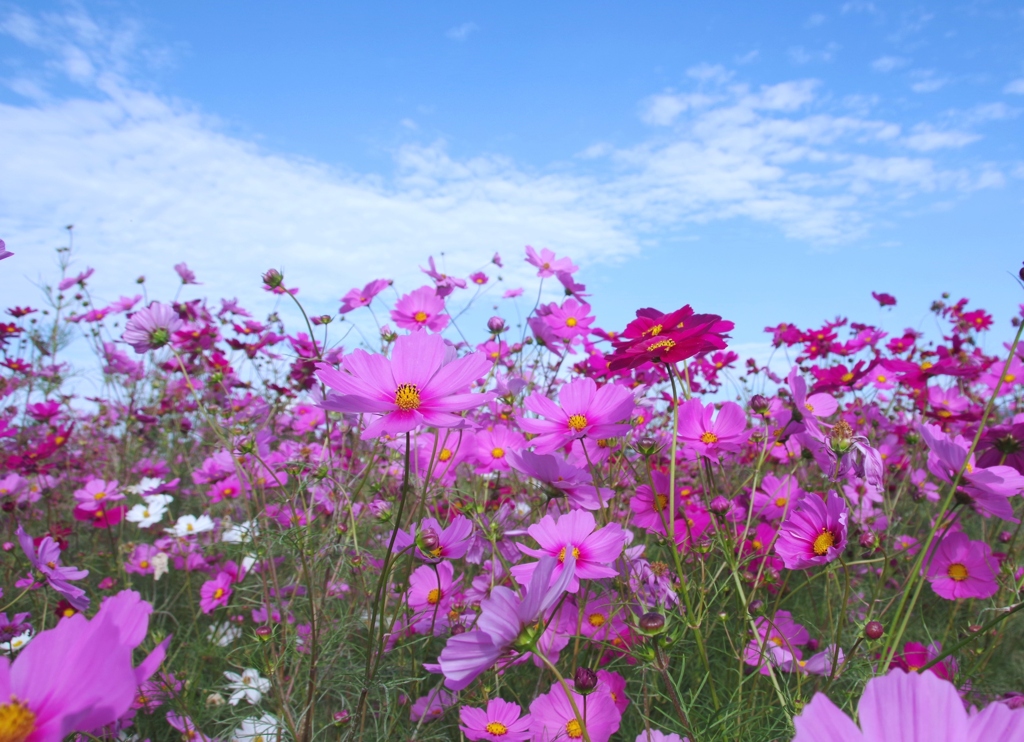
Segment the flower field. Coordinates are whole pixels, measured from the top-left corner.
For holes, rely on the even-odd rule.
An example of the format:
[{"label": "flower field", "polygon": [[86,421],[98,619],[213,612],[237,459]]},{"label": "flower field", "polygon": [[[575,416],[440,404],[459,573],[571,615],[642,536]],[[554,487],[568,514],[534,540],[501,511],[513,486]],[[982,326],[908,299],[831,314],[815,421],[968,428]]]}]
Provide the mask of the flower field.
[{"label": "flower field", "polygon": [[[784,322],[764,329],[774,349],[768,364],[732,352],[728,306],[640,308],[624,328],[600,323],[572,259],[528,247],[524,259],[537,274],[534,286],[506,292],[490,321],[466,323],[505,267],[499,254],[465,278],[445,275],[430,258],[422,287],[380,279],[343,294],[338,314],[310,316],[289,276],[269,269],[262,280],[280,311],[257,317],[233,299],[149,297],[143,278],[114,303],[93,300],[90,271],[71,272],[69,250],[59,251],[60,270],[34,307],[6,307],[0,326],[0,605],[0,742],[79,740],[586,740],[1010,741],[1024,739],[1022,628],[1024,473],[1024,353],[1021,321],[999,328],[985,309],[946,296],[932,304],[934,332],[894,332],[844,318],[804,329]],[[175,266],[183,289],[198,283],[185,263]],[[0,272],[18,260],[0,241]],[[883,309],[897,299],[874,294]]]}]

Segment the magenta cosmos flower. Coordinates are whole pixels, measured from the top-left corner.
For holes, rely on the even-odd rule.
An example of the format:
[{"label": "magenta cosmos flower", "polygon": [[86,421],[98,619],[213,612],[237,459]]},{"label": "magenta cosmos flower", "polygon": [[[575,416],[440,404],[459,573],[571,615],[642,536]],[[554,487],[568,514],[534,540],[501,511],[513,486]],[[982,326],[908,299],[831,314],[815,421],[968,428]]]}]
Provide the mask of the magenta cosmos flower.
[{"label": "magenta cosmos flower", "polygon": [[445,678],[445,687],[457,691],[466,688],[475,678],[495,664],[503,656],[509,655],[513,645],[524,651],[531,651],[543,634],[538,628],[549,609],[565,594],[567,586],[574,576],[574,559],[569,555],[561,572],[552,584],[552,577],[557,560],[549,558],[542,559],[533,574],[524,596],[520,598],[509,588],[502,586],[493,587],[489,598],[482,601],[475,630],[451,636],[439,657],[438,665]]},{"label": "magenta cosmos flower", "polygon": [[212,580],[206,581],[200,588],[200,607],[203,613],[211,613],[217,608],[227,605],[233,592],[231,575],[227,571],[222,571]]},{"label": "magenta cosmos flower", "polygon": [[527,418],[520,416],[516,419],[522,429],[537,436],[533,441],[537,453],[549,453],[579,438],[587,436],[597,439],[614,438],[630,430],[630,425],[619,423],[631,415],[634,405],[633,393],[624,387],[609,383],[599,388],[591,378],[580,378],[572,381],[562,387],[559,393],[559,406],[542,394],[534,392],[525,401],[525,408],[545,419]]},{"label": "magenta cosmos flower", "polygon": [[746,426],[746,418],[743,410],[738,404],[731,402],[724,402],[713,421],[715,406],[713,402],[705,406],[698,399],[691,399],[681,404],[679,414],[679,438],[690,445],[700,454],[712,458],[717,457],[721,451],[738,451],[749,436]]},{"label": "magenta cosmos flower", "polygon": [[0,261],[14,256],[14,253],[7,250],[4,241],[0,239]]},{"label": "magenta cosmos flower", "polygon": [[897,669],[884,676],[870,679],[858,704],[860,728],[822,693],[817,693],[812,700],[794,720],[796,732],[793,742],[820,742],[827,739],[831,742],[992,742],[1024,739],[1024,710],[1012,710],[1004,704],[995,702],[979,712],[968,714],[954,685],[931,674],[906,673]]},{"label": "magenta cosmos flower", "polygon": [[91,513],[99,510],[106,509],[108,503],[126,499],[124,495],[119,491],[117,480],[107,481],[97,479],[92,479],[81,489],[75,491],[74,496],[77,502],[77,507],[82,510]]},{"label": "magenta cosmos flower", "polygon": [[127,323],[122,338],[128,344],[132,346],[136,353],[143,354],[150,350],[162,347],[170,341],[173,333],[182,327],[184,323],[172,308],[164,304],[153,302],[147,307],[132,314]]},{"label": "magenta cosmos flower", "polygon": [[795,509],[782,525],[774,549],[782,559],[787,569],[804,569],[825,564],[832,561],[842,553],[847,541],[847,508],[841,497],[833,491],[826,502],[817,494],[811,493],[800,500]]},{"label": "magenta cosmos flower", "polygon": [[417,330],[428,329],[434,332],[439,332],[445,328],[449,321],[449,317],[442,313],[444,309],[444,300],[438,296],[435,290],[428,286],[424,286],[401,297],[391,312],[391,317],[399,327],[408,330]]},{"label": "magenta cosmos flower", "polygon": [[381,416],[366,427],[362,437],[368,439],[407,432],[421,425],[448,428],[463,426],[465,419],[453,413],[478,407],[494,398],[494,393],[468,393],[471,382],[485,374],[491,365],[483,354],[475,353],[459,358],[440,336],[423,333],[414,333],[397,339],[390,360],[379,354],[369,354],[359,348],[343,358],[340,371],[325,363],[317,364],[316,376],[330,389],[321,406],[325,409],[346,413],[375,413]]},{"label": "magenta cosmos flower", "polygon": [[377,295],[391,284],[391,281],[384,279],[377,279],[367,284],[361,289],[353,288],[341,299],[340,314],[345,314],[359,307],[369,306],[373,299]]},{"label": "magenta cosmos flower", "polygon": [[513,468],[563,493],[572,509],[597,510],[615,494],[610,488],[598,488],[593,485],[592,473],[572,465],[562,458],[551,454],[538,454],[525,450],[520,453],[512,453],[506,454]]},{"label": "magenta cosmos flower", "polygon": [[[592,513],[584,510],[576,510],[560,516],[556,521],[550,514],[528,528],[528,532],[538,543],[540,548],[532,549],[517,543],[517,547],[525,554],[540,558],[548,556],[556,558],[557,564],[554,569],[553,579],[557,579],[563,570],[567,555],[571,554],[575,559],[574,575],[567,589],[575,594],[579,588],[579,579],[598,579],[617,576],[617,570],[610,565],[621,555],[625,540],[625,534],[619,524],[613,523],[595,531],[596,522]],[[511,573],[521,585],[529,582],[539,562],[532,562],[512,567]]]},{"label": "magenta cosmos flower", "polygon": [[465,706],[460,709],[461,730],[467,739],[475,741],[484,740],[491,742],[523,742],[530,738],[531,715],[527,714],[523,717],[520,705],[497,698],[489,699],[486,710]]},{"label": "magenta cosmos flower", "polygon": [[48,535],[42,538],[36,548],[32,538],[19,525],[16,532],[21,548],[34,568],[44,576],[49,586],[65,598],[76,610],[81,611],[88,607],[90,600],[83,589],[71,584],[70,581],[84,579],[90,571],[60,564],[61,552],[59,545]]},{"label": "magenta cosmos flower", "polygon": [[0,738],[7,742],[59,742],[72,732],[91,732],[116,721],[131,709],[138,686],[149,678],[162,662],[168,640],[162,643],[137,668],[132,665],[132,652],[145,638],[152,607],[132,591],[124,591],[104,601],[92,621],[79,614],[60,620],[55,628],[41,632],[26,646],[12,663],[7,657],[0,657]]},{"label": "magenta cosmos flower", "polygon": [[[556,682],[548,693],[537,697],[530,705],[531,725],[534,740],[583,740],[582,726],[573,709],[566,692],[561,683]],[[606,685],[600,682],[595,691],[586,697],[572,689],[573,699],[585,725],[591,742],[607,742],[620,726],[621,714],[613,700]]]},{"label": "magenta cosmos flower", "polygon": [[999,587],[996,578],[998,571],[993,559],[990,545],[984,542],[970,540],[968,536],[960,531],[948,535],[936,548],[928,570],[928,579],[934,591],[941,597],[952,600],[967,598],[988,598],[995,594]]}]

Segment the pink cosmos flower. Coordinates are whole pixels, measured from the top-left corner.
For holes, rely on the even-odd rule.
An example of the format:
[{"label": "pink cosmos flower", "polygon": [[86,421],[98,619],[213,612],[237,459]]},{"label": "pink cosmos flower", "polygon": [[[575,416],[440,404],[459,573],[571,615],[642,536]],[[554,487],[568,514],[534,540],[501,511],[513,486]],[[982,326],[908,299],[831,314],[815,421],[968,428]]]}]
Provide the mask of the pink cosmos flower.
[{"label": "pink cosmos flower", "polygon": [[195,279],[196,277],[194,272],[190,270],[185,262],[183,262],[178,264],[174,265],[174,269],[181,279],[183,285],[201,285]]},{"label": "pink cosmos flower", "polygon": [[153,557],[161,551],[158,548],[150,544],[143,543],[136,545],[131,557],[124,563],[125,572],[146,575],[150,575],[154,574],[155,568],[153,562]]},{"label": "pink cosmos flower", "polygon": [[939,596],[951,600],[967,598],[989,598],[1000,589],[997,580],[998,568],[993,559],[990,544],[980,541],[972,541],[964,532],[955,532],[946,536],[934,551],[928,571],[928,579],[933,589]]},{"label": "pink cosmos flower", "polygon": [[136,695],[136,689],[156,671],[164,657],[168,640],[162,643],[137,668],[132,665],[132,652],[145,638],[152,607],[132,591],[124,591],[104,601],[96,615],[89,621],[81,613],[60,620],[55,628],[39,632],[12,663],[7,657],[0,657],[0,729],[6,742],[58,742],[73,732],[91,732],[116,721],[130,710]]},{"label": "pink cosmos flower", "polygon": [[462,289],[466,288],[467,284],[465,280],[442,273],[437,270],[433,257],[428,257],[429,269],[420,268],[420,270],[432,278],[435,282],[437,296],[443,298],[453,293],[456,288]]},{"label": "pink cosmos flower", "polygon": [[221,571],[214,579],[204,582],[200,589],[200,606],[203,613],[211,613],[217,608],[227,605],[233,592],[231,585],[233,581],[231,575],[225,571]]},{"label": "pink cosmos flower", "polygon": [[681,404],[679,414],[679,439],[693,446],[699,454],[712,458],[718,457],[720,451],[738,451],[750,434],[746,429],[746,417],[742,408],[734,402],[724,402],[714,421],[715,405],[710,402],[706,407],[697,399],[691,399]]},{"label": "pink cosmos flower", "polygon": [[781,526],[780,533],[775,545],[775,551],[782,559],[787,569],[803,569],[823,565],[836,559],[847,545],[847,507],[841,497],[834,491],[829,493],[827,503],[818,494],[810,493],[797,503],[796,508]]},{"label": "pink cosmos flower", "polygon": [[[638,485],[634,496],[630,499],[630,507],[633,512],[633,524],[664,536],[669,523],[676,518],[676,513],[669,512],[669,477],[660,471],[653,471],[652,478],[657,491],[652,490],[649,484]],[[685,500],[682,495],[683,488],[677,484],[675,492],[675,501],[677,512]]]},{"label": "pink cosmos flower", "polygon": [[598,488],[593,485],[593,477],[589,471],[576,467],[561,457],[550,454],[537,454],[526,449],[518,453],[510,453],[506,455],[513,468],[563,493],[572,509],[580,509],[595,510],[601,508],[615,493],[610,488]]},{"label": "pink cosmos flower", "polygon": [[460,709],[461,730],[467,739],[475,741],[484,740],[491,742],[524,742],[530,738],[530,729],[531,717],[529,713],[523,716],[521,707],[517,704],[506,701],[500,698],[493,698],[488,701],[486,710],[465,706]]},{"label": "pink cosmos flower", "polygon": [[[548,693],[537,697],[530,705],[531,725],[534,740],[582,739],[582,726],[573,709],[566,692],[561,683],[555,682]],[[587,696],[571,691],[577,708],[582,716],[591,742],[607,742],[620,726],[621,714],[611,699],[607,688],[599,683],[596,690]]]},{"label": "pink cosmos flower", "polygon": [[61,553],[59,545],[48,535],[42,538],[37,548],[31,538],[19,524],[16,532],[21,548],[32,565],[36,569],[44,576],[49,586],[65,598],[76,610],[81,611],[88,607],[90,600],[83,589],[70,584],[70,580],[78,580],[88,576],[89,571],[60,565]]},{"label": "pink cosmos flower", "polygon": [[797,732],[792,742],[820,742],[825,739],[835,742],[976,742],[1002,740],[1010,741],[1024,738],[1024,710],[1012,710],[1004,704],[996,702],[976,713],[968,714],[955,686],[930,674],[906,673],[898,669],[868,681],[858,705],[859,727],[820,691],[793,721]]},{"label": "pink cosmos flower", "polygon": [[400,328],[414,331],[428,329],[434,332],[439,332],[445,328],[449,321],[448,315],[443,313],[444,307],[444,300],[438,296],[435,290],[427,285],[404,295],[399,299],[391,313],[391,317]]},{"label": "pink cosmos flower", "polygon": [[349,291],[341,300],[341,305],[339,310],[339,314],[345,314],[359,307],[369,306],[374,298],[391,284],[392,282],[386,279],[377,279],[366,284],[362,289],[354,288]]},{"label": "pink cosmos flower", "polygon": [[[550,514],[528,528],[528,532],[538,543],[540,548],[534,549],[516,543],[517,547],[525,554],[539,558],[547,556],[556,557],[557,565],[554,569],[553,579],[557,580],[563,570],[567,555],[571,554],[575,559],[574,575],[567,589],[574,594],[579,588],[579,579],[598,579],[617,576],[618,571],[610,565],[621,555],[626,536],[618,523],[612,523],[595,531],[596,522],[592,513],[584,510],[575,510],[560,516],[556,521]],[[521,585],[530,581],[539,562],[533,562],[512,566],[511,573]]]},{"label": "pink cosmos flower", "polygon": [[794,621],[789,611],[780,610],[770,619],[763,615],[756,620],[757,636],[751,639],[745,650],[744,659],[746,664],[760,668],[761,674],[768,674],[767,662],[774,659],[773,650],[780,650],[786,655],[797,658],[801,656],[799,648],[810,640],[810,635],[806,628]]},{"label": "pink cosmos flower", "polygon": [[451,602],[453,593],[452,589],[454,568],[450,562],[445,561],[433,566],[423,565],[414,570],[410,577],[407,602],[414,612],[433,614],[446,612]]},{"label": "pink cosmos flower", "polygon": [[618,422],[629,418],[634,406],[633,394],[624,387],[613,384],[607,384],[599,388],[591,378],[578,378],[564,385],[559,392],[559,407],[542,393],[534,392],[525,401],[525,408],[545,419],[528,418],[520,416],[516,419],[523,430],[538,435],[533,441],[537,453],[549,453],[579,438],[586,436],[598,439],[618,437],[630,429],[629,425]]},{"label": "pink cosmos flower", "polygon": [[650,729],[640,733],[636,738],[635,742],[689,742],[689,738],[673,733],[665,733],[655,729]]},{"label": "pink cosmos flower", "polygon": [[143,354],[150,350],[162,347],[170,341],[173,333],[179,330],[184,324],[178,315],[171,307],[154,301],[148,306],[132,314],[127,323],[122,338],[127,344],[132,346],[136,353]]},{"label": "pink cosmos flower", "polygon": [[[414,524],[409,535],[400,530],[395,546],[396,551],[400,551],[415,543],[417,547],[416,552],[417,557],[432,562],[442,559],[458,559],[463,557],[470,548],[474,529],[472,520],[458,514],[447,527],[442,528],[436,519],[427,517],[421,522],[418,531]],[[430,534],[431,540],[436,539],[436,546],[431,545],[427,551],[426,537]]]},{"label": "pink cosmos flower", "polygon": [[[909,642],[904,645],[904,651],[900,654],[896,655],[890,665],[890,669],[899,668],[907,672],[915,673],[942,654],[942,646],[940,642],[934,642],[926,646],[919,643]],[[951,680],[959,670],[958,664],[953,656],[949,656],[935,664],[927,670],[943,680]]]},{"label": "pink cosmos flower", "polygon": [[14,256],[14,253],[6,250],[6,246],[3,240],[0,240],[0,261]]},{"label": "pink cosmos flower", "polygon": [[549,312],[545,315],[544,320],[556,335],[563,341],[568,341],[578,336],[585,336],[589,334],[590,327],[596,318],[590,314],[591,306],[568,297],[561,306],[552,303],[549,307]]},{"label": "pink cosmos flower", "polygon": [[787,474],[780,479],[773,474],[767,474],[761,482],[761,489],[753,493],[753,504],[755,514],[768,519],[774,519],[783,516],[790,508],[793,503],[808,494],[801,489],[795,477]]},{"label": "pink cosmos flower", "polygon": [[478,271],[470,274],[469,279],[475,284],[480,286],[484,285],[489,281],[488,277],[485,273]]},{"label": "pink cosmos flower", "polygon": [[791,370],[787,380],[792,394],[794,405],[801,414],[810,414],[818,418],[828,417],[838,410],[838,403],[832,395],[825,393],[818,393],[807,396],[807,382],[800,376],[798,367],[794,366]]},{"label": "pink cosmos flower", "polygon": [[87,268],[86,270],[75,276],[63,279],[58,285],[58,291],[64,291],[75,285],[83,282],[93,275],[95,269]]},{"label": "pink cosmos flower", "polygon": [[486,429],[478,431],[475,438],[476,450],[476,457],[481,467],[479,471],[483,472],[502,471],[509,471],[510,467],[508,454],[520,452],[527,444],[523,435],[506,426],[499,426],[491,429]]},{"label": "pink cosmos flower", "polygon": [[546,248],[542,248],[539,254],[532,246],[526,246],[526,261],[538,268],[538,277],[546,278],[554,276],[556,272],[562,271],[570,274],[577,271],[578,267],[573,264],[570,258],[557,259],[554,252]]},{"label": "pink cosmos flower", "polygon": [[382,416],[366,427],[361,438],[370,439],[386,434],[393,435],[410,431],[423,424],[441,428],[461,427],[466,420],[453,413],[478,407],[494,398],[494,393],[468,393],[471,382],[485,374],[491,365],[483,354],[475,353],[459,358],[440,336],[423,333],[415,333],[396,339],[391,359],[357,349],[343,358],[340,372],[326,363],[317,364],[316,376],[330,389],[321,406],[325,409],[348,413],[375,413]]},{"label": "pink cosmos flower", "polygon": [[99,479],[92,479],[82,488],[74,492],[74,496],[77,502],[77,508],[87,512],[92,512],[107,508],[108,503],[126,499],[124,495],[118,490],[118,484],[116,480],[107,482]]},{"label": "pink cosmos flower", "polygon": [[492,666],[515,644],[525,649],[533,648],[541,637],[537,633],[538,622],[565,593],[568,585],[574,578],[575,559],[569,554],[561,572],[552,583],[551,579],[558,561],[551,558],[541,559],[531,578],[524,595],[521,599],[510,589],[500,585],[493,588],[489,597],[481,602],[480,613],[475,630],[451,636],[439,657],[438,665],[445,678],[445,687],[455,691],[464,689],[479,675]]}]

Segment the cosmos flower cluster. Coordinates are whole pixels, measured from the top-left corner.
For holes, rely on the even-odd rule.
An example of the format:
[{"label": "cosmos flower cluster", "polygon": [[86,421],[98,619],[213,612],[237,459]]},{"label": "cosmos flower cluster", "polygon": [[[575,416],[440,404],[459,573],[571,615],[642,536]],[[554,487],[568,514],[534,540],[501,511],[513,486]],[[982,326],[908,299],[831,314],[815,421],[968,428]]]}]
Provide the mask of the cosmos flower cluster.
[{"label": "cosmos flower cluster", "polygon": [[[913,740],[1024,739],[1024,674],[1012,657],[1024,578],[1020,521],[1024,508],[1024,349],[965,299],[932,305],[940,336],[838,319],[810,329],[786,323],[766,328],[775,352],[770,359],[741,359],[730,347],[733,322],[691,306],[637,309],[633,318],[599,324],[576,263],[550,250],[531,248],[508,270],[501,256],[455,272],[429,258],[424,284],[405,291],[388,278],[340,291],[340,307],[322,313],[277,269],[261,277],[274,310],[260,319],[234,299],[98,299],[88,290],[93,271],[64,272],[39,307],[10,307],[0,332],[0,519],[6,534],[0,561],[0,742],[82,739],[294,740],[333,739],[605,740],[764,739]],[[64,344],[70,332],[96,353],[98,370],[83,393]],[[500,282],[535,275],[535,304]],[[173,267],[185,296],[202,285],[184,262]],[[897,303],[891,294],[872,292],[883,312]]]}]

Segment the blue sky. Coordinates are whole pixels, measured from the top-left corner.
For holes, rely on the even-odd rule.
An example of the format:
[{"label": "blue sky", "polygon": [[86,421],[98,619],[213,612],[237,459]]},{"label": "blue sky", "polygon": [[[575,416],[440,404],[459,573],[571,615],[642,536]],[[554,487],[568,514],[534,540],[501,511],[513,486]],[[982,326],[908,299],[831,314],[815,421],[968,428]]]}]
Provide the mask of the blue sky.
[{"label": "blue sky", "polygon": [[[0,235],[18,256],[1,264],[7,302],[30,303],[68,223],[75,223],[80,264],[98,268],[92,287],[106,299],[128,291],[139,272],[149,276],[151,296],[174,295],[172,264],[185,259],[204,282],[203,292],[264,303],[257,276],[268,267],[283,267],[315,311],[331,311],[348,288],[380,276],[395,277],[404,289],[420,285],[417,266],[444,251],[450,272],[466,274],[500,251],[506,258],[505,285],[522,285],[530,273],[520,263],[523,245],[546,246],[577,259],[602,326],[622,326],[637,306],[675,307],[687,302],[737,321],[736,342],[757,353],[763,325],[789,319],[805,325],[836,315],[883,322],[889,330],[928,325],[927,306],[942,290],[973,298],[1005,322],[1022,297],[1008,275],[1024,258],[1024,4],[1007,2],[927,3],[421,3],[121,2],[0,4]],[[870,291],[887,290],[900,299],[896,311],[879,314]]]}]

